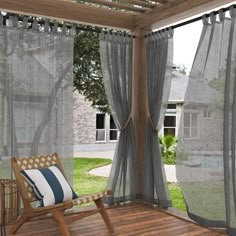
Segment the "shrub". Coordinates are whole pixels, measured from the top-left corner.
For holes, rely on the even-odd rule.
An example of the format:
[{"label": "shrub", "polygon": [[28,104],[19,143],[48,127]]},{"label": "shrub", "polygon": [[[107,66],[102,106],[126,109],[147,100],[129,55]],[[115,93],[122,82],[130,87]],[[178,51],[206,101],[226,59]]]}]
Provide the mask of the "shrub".
[{"label": "shrub", "polygon": [[164,164],[175,164],[176,162],[176,152],[177,140],[174,136],[168,135],[160,137],[159,138],[159,142],[161,146],[162,156]]}]

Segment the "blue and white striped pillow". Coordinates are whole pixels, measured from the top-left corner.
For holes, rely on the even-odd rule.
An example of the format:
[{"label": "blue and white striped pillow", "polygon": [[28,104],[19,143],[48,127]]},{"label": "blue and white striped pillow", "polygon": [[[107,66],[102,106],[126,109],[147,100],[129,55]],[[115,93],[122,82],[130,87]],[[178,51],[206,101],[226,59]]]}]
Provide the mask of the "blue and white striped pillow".
[{"label": "blue and white striped pillow", "polygon": [[30,184],[41,203],[41,206],[47,206],[57,204],[67,200],[71,200],[76,198],[78,197],[69,184],[62,173],[57,165],[55,165],[47,168],[33,169],[26,170],[22,170],[21,173],[26,179],[29,184]]}]

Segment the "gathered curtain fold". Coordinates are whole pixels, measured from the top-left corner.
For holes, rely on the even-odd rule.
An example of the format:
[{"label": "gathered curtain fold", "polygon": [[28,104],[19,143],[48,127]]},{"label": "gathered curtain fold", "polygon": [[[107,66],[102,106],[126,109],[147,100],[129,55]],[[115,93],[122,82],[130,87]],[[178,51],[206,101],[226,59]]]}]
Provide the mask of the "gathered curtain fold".
[{"label": "gathered curtain fold", "polygon": [[166,184],[166,179],[162,161],[161,146],[160,148],[158,137],[158,123],[161,128],[164,112],[168,101],[170,88],[171,76],[173,64],[173,30],[170,29],[163,32],[159,32],[153,35],[148,36],[146,45],[147,55],[147,75],[148,101],[149,115],[146,132],[144,148],[143,169],[143,175],[142,179],[143,183],[143,200],[152,204],[157,204],[161,207],[165,208],[171,206],[170,198]]},{"label": "gathered curtain fold", "polygon": [[35,19],[32,24],[28,22],[26,17],[20,23],[17,18],[10,16],[6,21],[6,25],[4,25],[3,17],[1,14],[0,19],[0,127],[0,178],[11,178],[12,174],[9,159],[12,155],[16,157],[21,156],[42,155],[54,152],[58,152],[61,158],[69,180],[72,181],[73,155],[73,129],[72,125],[73,115],[72,111],[73,77],[72,73],[73,63],[73,37],[69,36],[65,26],[59,30],[56,23],[51,29],[47,20],[45,25],[39,25]]},{"label": "gathered curtain fold", "polygon": [[107,188],[113,190],[113,196],[106,198],[105,200],[108,204],[112,204],[131,200],[136,198],[137,190],[137,171],[136,154],[134,130],[131,114],[132,98],[132,66],[133,44],[133,38],[127,35],[117,35],[113,33],[107,34],[101,33],[100,38],[100,51],[104,82],[106,94],[111,110],[111,114],[120,133],[116,147],[111,170],[108,182]]},{"label": "gathered curtain fold", "polygon": [[236,134],[236,26],[235,22],[236,10],[231,6],[229,14],[220,9],[218,18],[213,12],[209,17],[203,16],[203,27],[202,32],[187,86],[182,114],[178,140],[176,173],[187,205],[188,215],[194,220],[203,225],[211,227],[226,227],[229,235],[236,235],[236,174],[235,156]]}]

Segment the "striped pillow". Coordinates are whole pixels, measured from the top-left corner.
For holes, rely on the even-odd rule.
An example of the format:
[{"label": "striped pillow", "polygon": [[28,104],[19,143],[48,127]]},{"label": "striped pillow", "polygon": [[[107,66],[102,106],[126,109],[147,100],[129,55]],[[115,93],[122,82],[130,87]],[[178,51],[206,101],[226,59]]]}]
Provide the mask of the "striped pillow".
[{"label": "striped pillow", "polygon": [[22,170],[21,173],[26,179],[29,184],[30,184],[39,200],[40,200],[41,206],[47,206],[57,204],[67,200],[71,200],[76,198],[78,197],[69,184],[62,173],[57,165],[55,165],[47,168],[33,169],[26,170]]}]

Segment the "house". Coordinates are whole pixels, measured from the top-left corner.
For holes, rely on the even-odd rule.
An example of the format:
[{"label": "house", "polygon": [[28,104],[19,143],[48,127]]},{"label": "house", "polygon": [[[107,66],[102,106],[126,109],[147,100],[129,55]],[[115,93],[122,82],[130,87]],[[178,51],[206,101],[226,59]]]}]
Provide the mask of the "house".
[{"label": "house", "polygon": [[[222,143],[216,127],[222,126],[222,123],[218,117],[219,115],[218,109],[214,111],[213,106],[206,105],[211,99],[214,104],[214,100],[218,92],[205,84],[204,82],[194,81],[189,82],[189,77],[175,70],[172,72],[172,78],[170,92],[167,109],[165,111],[165,118],[160,129],[159,135],[172,135],[178,137],[181,133],[185,144],[189,151],[197,153],[200,150],[204,150],[204,152],[211,152],[216,142],[220,144],[217,146],[221,149]],[[75,91],[73,99],[74,103],[73,112],[74,120],[73,124],[74,128],[74,145],[87,144],[115,144],[119,136],[119,132],[111,115],[101,112],[98,108],[96,109],[92,108],[89,101],[86,100],[82,95]],[[199,128],[201,126],[212,131],[210,132],[202,132]],[[187,86],[189,90],[186,92]],[[204,94],[200,92],[204,90]],[[194,151],[192,148],[194,145]]]},{"label": "house", "polygon": [[[91,107],[91,103],[85,99],[85,97],[77,92],[74,92],[74,105],[73,109],[74,123],[74,144],[84,144],[107,143],[111,143],[116,142],[118,138],[119,132],[117,128],[111,115],[110,114],[106,114],[100,111],[99,108],[95,109]],[[180,121],[181,112],[184,100],[184,98],[188,82],[188,76],[182,74],[175,70],[174,69],[171,85],[169,100],[167,109],[165,112],[165,119],[163,125],[160,130],[160,135],[171,135],[178,136]]]}]

